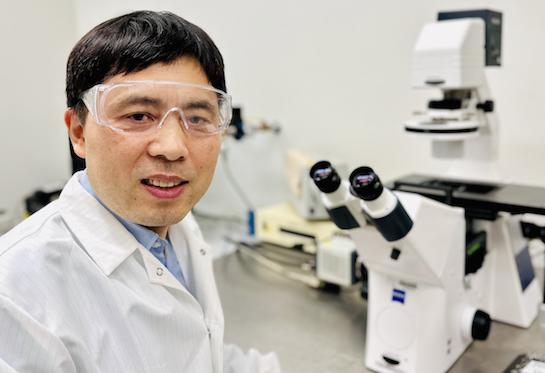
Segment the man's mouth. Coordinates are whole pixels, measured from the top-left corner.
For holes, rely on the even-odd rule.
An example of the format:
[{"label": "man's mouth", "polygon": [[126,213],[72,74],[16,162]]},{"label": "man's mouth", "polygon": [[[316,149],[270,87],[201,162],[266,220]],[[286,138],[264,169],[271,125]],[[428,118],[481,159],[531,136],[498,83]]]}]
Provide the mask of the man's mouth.
[{"label": "man's mouth", "polygon": [[188,182],[186,181],[170,182],[162,180],[152,179],[143,179],[141,182],[146,185],[151,186],[157,187],[163,189],[170,189],[186,183]]}]

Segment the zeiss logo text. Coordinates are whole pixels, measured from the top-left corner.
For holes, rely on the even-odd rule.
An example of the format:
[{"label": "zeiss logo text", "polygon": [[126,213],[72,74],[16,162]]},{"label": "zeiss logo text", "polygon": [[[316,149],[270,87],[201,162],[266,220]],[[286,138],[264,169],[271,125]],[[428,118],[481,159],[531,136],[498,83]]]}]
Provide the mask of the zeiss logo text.
[{"label": "zeiss logo text", "polygon": [[397,289],[393,289],[392,301],[396,301],[401,303],[404,304],[405,296],[405,291]]}]

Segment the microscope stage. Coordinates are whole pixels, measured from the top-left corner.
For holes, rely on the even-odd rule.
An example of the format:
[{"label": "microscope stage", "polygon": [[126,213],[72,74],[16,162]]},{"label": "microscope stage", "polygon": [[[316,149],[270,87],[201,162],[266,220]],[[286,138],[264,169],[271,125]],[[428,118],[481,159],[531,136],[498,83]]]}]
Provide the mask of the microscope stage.
[{"label": "microscope stage", "polygon": [[394,190],[416,193],[450,205],[464,208],[469,216],[489,220],[494,220],[498,212],[503,211],[515,214],[531,213],[545,216],[545,188],[513,184],[487,183],[465,180],[460,180],[416,174],[412,174],[395,180],[389,187]]}]

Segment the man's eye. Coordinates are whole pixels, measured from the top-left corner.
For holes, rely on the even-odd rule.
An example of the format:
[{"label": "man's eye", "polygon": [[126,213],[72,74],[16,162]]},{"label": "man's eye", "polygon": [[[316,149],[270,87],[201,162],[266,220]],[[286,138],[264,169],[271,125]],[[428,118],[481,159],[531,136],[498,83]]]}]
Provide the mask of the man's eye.
[{"label": "man's eye", "polygon": [[207,122],[204,118],[196,116],[191,116],[193,117],[189,117],[188,120],[191,124],[205,124]]},{"label": "man's eye", "polygon": [[133,120],[138,122],[147,121],[151,120],[151,119],[148,115],[139,113],[137,114],[133,114],[128,117]]}]

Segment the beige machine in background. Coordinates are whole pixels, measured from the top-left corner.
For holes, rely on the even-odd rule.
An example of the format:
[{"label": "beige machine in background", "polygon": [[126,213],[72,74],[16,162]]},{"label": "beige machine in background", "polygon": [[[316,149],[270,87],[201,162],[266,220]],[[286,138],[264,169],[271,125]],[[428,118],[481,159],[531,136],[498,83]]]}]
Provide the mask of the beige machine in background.
[{"label": "beige machine in background", "polygon": [[304,251],[312,254],[316,253],[316,242],[332,238],[335,234],[343,232],[331,221],[326,220],[320,221],[310,221],[302,217],[289,201],[279,204],[266,207],[258,210],[255,219],[255,234],[260,241],[288,248],[299,248]]},{"label": "beige machine in background", "polygon": [[[308,253],[316,253],[316,242],[331,238],[336,234],[342,232],[331,220],[321,201],[320,192],[309,176],[312,165],[317,162],[319,157],[291,148],[286,154],[285,169],[285,176],[289,189],[290,198],[287,202],[265,207],[257,210],[255,218],[255,231],[257,238],[261,241],[289,248],[297,247]],[[343,176],[347,177],[347,167],[345,163],[333,160],[335,166]]]}]

